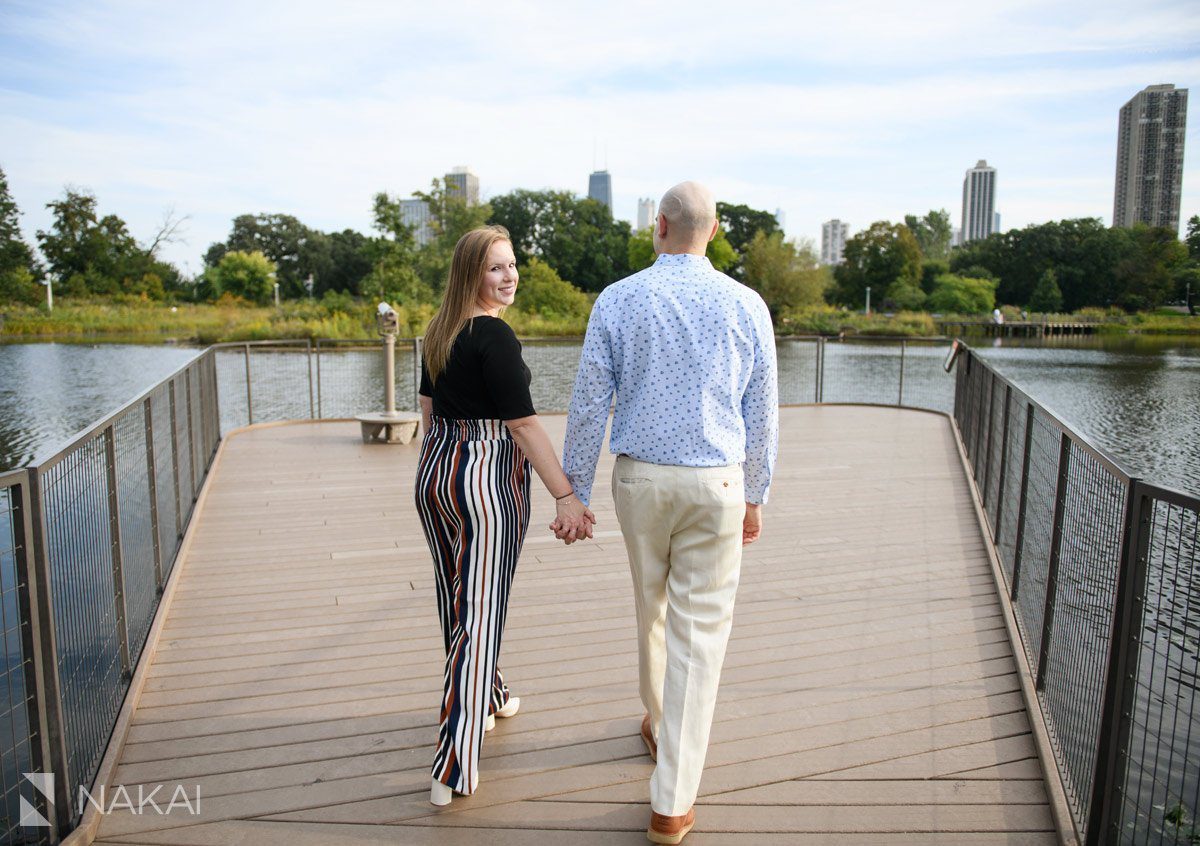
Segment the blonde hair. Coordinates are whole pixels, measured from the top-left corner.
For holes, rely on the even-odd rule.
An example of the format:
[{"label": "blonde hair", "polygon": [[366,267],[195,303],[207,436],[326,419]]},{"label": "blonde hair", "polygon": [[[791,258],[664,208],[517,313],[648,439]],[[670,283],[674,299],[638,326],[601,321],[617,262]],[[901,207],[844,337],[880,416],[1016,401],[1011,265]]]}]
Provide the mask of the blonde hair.
[{"label": "blonde hair", "polygon": [[446,287],[438,310],[428,325],[424,338],[423,358],[432,383],[445,370],[456,338],[471,321],[471,313],[477,302],[489,251],[494,244],[500,241],[512,242],[509,233],[503,226],[493,225],[469,231],[461,237],[455,246]]}]

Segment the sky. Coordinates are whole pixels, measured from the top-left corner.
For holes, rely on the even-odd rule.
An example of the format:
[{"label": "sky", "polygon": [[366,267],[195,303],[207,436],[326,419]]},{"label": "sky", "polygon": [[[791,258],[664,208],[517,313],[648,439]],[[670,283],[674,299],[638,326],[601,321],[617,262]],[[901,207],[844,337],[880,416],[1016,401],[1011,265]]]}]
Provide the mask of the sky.
[{"label": "sky", "polygon": [[[997,206],[1004,230],[1067,217],[1099,217],[1111,223],[1118,109],[1149,84],[1171,83],[1200,95],[1200,2],[999,0],[984,3],[804,2],[454,2],[141,2],[0,0],[0,158],[30,243],[51,221],[45,206],[69,186],[96,194],[100,213],[117,215],[147,244],[169,211],[186,218],[182,236],[161,254],[190,274],[201,271],[204,249],[227,236],[235,215],[286,212],[317,229],[370,231],[371,198],[380,190],[404,197],[460,164],[478,174],[484,198],[520,188],[586,191],[590,170],[608,167],[616,217],[635,221],[638,197],[657,197],[682,179],[707,183],[720,200],[783,213],[788,237],[819,242],[821,222],[836,217],[857,229],[944,207],[959,226],[963,172],[982,158],[997,169]],[[1200,144],[1196,101],[1190,109],[1181,219],[1200,213]]]}]

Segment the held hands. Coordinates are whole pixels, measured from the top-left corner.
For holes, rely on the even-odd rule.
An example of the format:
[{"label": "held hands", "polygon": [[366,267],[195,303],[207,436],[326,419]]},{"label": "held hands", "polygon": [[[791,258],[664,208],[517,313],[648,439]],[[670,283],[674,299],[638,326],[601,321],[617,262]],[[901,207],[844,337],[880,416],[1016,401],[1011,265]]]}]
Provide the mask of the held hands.
[{"label": "held hands", "polygon": [[592,527],[596,522],[595,515],[574,494],[556,501],[556,519],[548,526],[559,540],[563,540],[565,544],[569,545],[577,540],[593,537]]},{"label": "held hands", "polygon": [[748,545],[759,539],[762,527],[762,506],[757,504],[746,503],[745,514],[743,523],[742,540],[744,545]]}]

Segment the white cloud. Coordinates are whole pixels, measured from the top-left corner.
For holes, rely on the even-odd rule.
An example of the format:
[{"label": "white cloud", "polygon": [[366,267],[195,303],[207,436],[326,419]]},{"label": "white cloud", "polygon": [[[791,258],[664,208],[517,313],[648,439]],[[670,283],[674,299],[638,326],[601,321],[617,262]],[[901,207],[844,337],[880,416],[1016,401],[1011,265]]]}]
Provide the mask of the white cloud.
[{"label": "white cloud", "polygon": [[[0,20],[12,49],[0,61],[0,122],[4,127],[3,167],[24,210],[26,233],[49,224],[42,208],[68,181],[95,189],[103,209],[127,218],[135,234],[148,237],[167,205],[191,215],[189,244],[174,247],[168,257],[197,269],[203,248],[226,235],[233,215],[249,212],[288,212],[321,229],[368,228],[370,197],[378,189],[406,194],[457,164],[470,164],[492,195],[520,187],[584,190],[595,148],[614,174],[617,215],[632,218],[636,196],[655,196],[679,178],[705,178],[723,198],[773,210],[782,206],[793,234],[814,234],[822,219],[837,216],[859,225],[945,205],[957,219],[962,171],[982,157],[1000,168],[999,206],[1008,227],[1071,214],[1109,214],[1117,107],[1143,85],[1166,80],[1185,87],[1200,79],[1200,17],[1189,4],[1159,3],[1132,16],[1119,4],[1003,2],[979,8],[941,2],[903,8],[883,3],[802,4],[784,9],[759,1],[710,8],[622,2],[611,5],[458,3],[452,7],[382,4],[249,3],[168,7],[143,2],[9,7]],[[1194,167],[1185,173],[1185,215],[1198,210]]]}]

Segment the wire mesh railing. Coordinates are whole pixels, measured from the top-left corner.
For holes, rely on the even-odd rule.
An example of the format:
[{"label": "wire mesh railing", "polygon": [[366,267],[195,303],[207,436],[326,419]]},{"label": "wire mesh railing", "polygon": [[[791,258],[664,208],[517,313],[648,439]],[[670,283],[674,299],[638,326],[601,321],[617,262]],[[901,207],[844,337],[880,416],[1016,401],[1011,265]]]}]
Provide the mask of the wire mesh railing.
[{"label": "wire mesh railing", "polygon": [[[4,843],[54,843],[78,822],[86,796],[79,791],[92,788],[197,498],[220,439],[216,357],[212,350],[202,353],[162,382],[81,433],[51,456],[27,468],[0,476],[0,594],[6,664],[0,711],[0,736],[6,733],[1,780]],[[52,780],[38,782],[25,775],[53,774]]]},{"label": "wire mesh railing", "polygon": [[1200,649],[1200,498],[1148,484],[1132,475],[970,350],[958,360],[954,412],[1013,605],[1024,650],[1035,675],[1036,691],[1076,827],[1088,844],[1196,844],[1200,835],[1194,816],[1200,807],[1200,713],[1197,654]]}]

